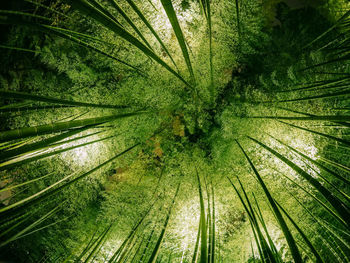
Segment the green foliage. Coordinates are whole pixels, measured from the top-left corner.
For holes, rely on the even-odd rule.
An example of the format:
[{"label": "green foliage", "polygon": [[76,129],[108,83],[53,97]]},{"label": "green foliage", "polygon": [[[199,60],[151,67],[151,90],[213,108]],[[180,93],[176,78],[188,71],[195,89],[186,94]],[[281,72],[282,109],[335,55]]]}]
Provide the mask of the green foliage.
[{"label": "green foliage", "polygon": [[193,0],[131,1],[84,0],[74,1],[17,0],[1,4],[0,13],[1,32],[0,41],[0,142],[0,260],[22,262],[313,262],[346,262],[350,261],[349,234],[350,191],[349,184],[349,42],[349,5],[344,1],[245,1]]}]

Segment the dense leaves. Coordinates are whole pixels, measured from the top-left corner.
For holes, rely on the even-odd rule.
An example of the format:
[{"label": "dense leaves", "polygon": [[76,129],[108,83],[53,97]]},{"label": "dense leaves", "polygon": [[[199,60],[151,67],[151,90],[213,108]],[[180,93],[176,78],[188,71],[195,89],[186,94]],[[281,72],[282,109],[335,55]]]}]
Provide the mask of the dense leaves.
[{"label": "dense leaves", "polygon": [[349,65],[350,6],[346,0],[323,1],[159,0],[138,1],[134,0],[18,0],[1,3],[0,22],[0,261],[19,262],[219,262],[350,262],[349,216],[350,212]]}]

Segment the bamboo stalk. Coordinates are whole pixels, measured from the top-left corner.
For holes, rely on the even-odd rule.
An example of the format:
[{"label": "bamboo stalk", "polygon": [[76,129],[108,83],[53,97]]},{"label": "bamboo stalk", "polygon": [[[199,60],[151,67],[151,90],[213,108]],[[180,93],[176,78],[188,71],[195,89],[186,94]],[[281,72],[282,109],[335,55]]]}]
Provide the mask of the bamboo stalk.
[{"label": "bamboo stalk", "polygon": [[350,220],[350,214],[344,206],[342,202],[320,183],[319,181],[303,170],[298,166],[276,151],[264,144],[253,138],[249,136],[247,137],[271,153],[283,162],[285,163],[296,172],[299,174],[311,184],[314,188],[318,190],[318,192],[324,196],[324,197],[332,206],[337,212],[339,216],[343,219],[343,223],[348,226],[350,225],[349,218]]},{"label": "bamboo stalk", "polygon": [[116,115],[112,115],[101,117],[78,120],[63,122],[59,122],[55,123],[31,127],[27,127],[11,130],[1,132],[0,137],[0,142],[24,138],[32,136],[36,136],[46,134],[62,131],[68,130],[72,128],[75,128],[90,125],[96,126],[97,125],[113,121],[120,118],[128,117],[140,114],[143,112],[136,112],[134,113],[129,113]]},{"label": "bamboo stalk", "polygon": [[236,139],[237,143],[246,158],[247,159],[259,182],[259,183],[263,189],[266,196],[269,201],[269,202],[278,221],[285,236],[291,252],[294,260],[296,262],[302,262],[302,259],[300,253],[293,237],[288,227],[272,197],[267,188],[261,177],[250,159],[242,147]]},{"label": "bamboo stalk", "polygon": [[200,180],[197,169],[196,171],[197,178],[200,204],[200,219],[199,223],[201,236],[200,255],[200,258],[199,263],[207,263],[208,256],[207,255],[208,251],[207,246],[207,229],[205,212],[204,201],[203,197],[201,184]]},{"label": "bamboo stalk", "polygon": [[152,51],[146,46],[136,38],[106,15],[102,13],[97,9],[87,2],[83,0],[78,0],[74,1],[70,0],[65,0],[65,2],[69,3],[76,9],[92,18],[106,27],[134,46],[140,50],[146,55],[150,57],[155,61],[162,66],[180,80],[188,87],[191,88],[191,85],[167,64],[162,60]]},{"label": "bamboo stalk", "polygon": [[325,262],[323,260],[313,245],[304,233],[300,228],[290,216],[280,204],[275,200],[276,203],[281,210],[286,216],[296,229],[302,237],[305,242],[311,250],[315,257],[317,263],[321,262]]},{"label": "bamboo stalk", "polygon": [[178,68],[173,58],[163,42],[157,33],[152,26],[148,21],[134,2],[133,0],[126,0],[128,3],[133,9],[137,14],[143,22],[148,28],[157,40],[168,56],[172,62],[176,69],[178,69]]},{"label": "bamboo stalk", "polygon": [[167,225],[168,225],[172,210],[175,203],[175,200],[178,194],[180,188],[180,184],[178,184],[175,194],[169,209],[160,235],[158,239],[150,257],[148,261],[148,263],[155,263],[157,259],[164,236],[166,231]]},{"label": "bamboo stalk", "polygon": [[46,153],[40,153],[36,155],[32,156],[31,155],[17,158],[13,159],[10,160],[0,164],[0,171],[7,170],[20,165],[34,161],[49,157],[65,152],[72,150],[89,145],[107,140],[116,137],[114,136],[110,136],[84,143],[70,147],[50,152]]},{"label": "bamboo stalk", "polygon": [[12,211],[13,213],[18,210],[22,209],[40,201],[56,194],[73,184],[83,179],[92,174],[106,165],[112,162],[121,156],[133,149],[139,145],[139,142],[111,158],[99,165],[93,168],[87,172],[82,174],[68,182],[56,188],[53,187],[72,177],[75,173],[67,176],[50,186],[33,195],[15,203],[0,209],[0,215],[4,214],[4,212]]},{"label": "bamboo stalk", "polygon": [[193,84],[195,83],[195,79],[190,59],[185,41],[184,37],[173,6],[171,0],[161,0],[162,5],[165,11],[172,26],[174,32],[177,39],[187,66],[189,72],[192,80]]},{"label": "bamboo stalk", "polygon": [[124,11],[118,4],[116,0],[109,0],[109,1],[113,6],[121,15],[124,19],[133,29],[136,33],[142,40],[147,46],[149,49],[153,51],[153,49],[146,39],[137,27],[128,16]]}]

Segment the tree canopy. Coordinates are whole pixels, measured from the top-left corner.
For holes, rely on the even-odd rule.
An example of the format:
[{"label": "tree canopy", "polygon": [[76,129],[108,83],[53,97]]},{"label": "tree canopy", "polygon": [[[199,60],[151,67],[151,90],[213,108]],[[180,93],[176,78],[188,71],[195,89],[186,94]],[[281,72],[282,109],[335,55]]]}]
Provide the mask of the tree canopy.
[{"label": "tree canopy", "polygon": [[350,102],[349,98],[350,72],[350,6],[348,1],[228,0],[16,0],[0,3],[0,262],[159,262],[226,263],[233,262],[350,262],[350,132]]}]

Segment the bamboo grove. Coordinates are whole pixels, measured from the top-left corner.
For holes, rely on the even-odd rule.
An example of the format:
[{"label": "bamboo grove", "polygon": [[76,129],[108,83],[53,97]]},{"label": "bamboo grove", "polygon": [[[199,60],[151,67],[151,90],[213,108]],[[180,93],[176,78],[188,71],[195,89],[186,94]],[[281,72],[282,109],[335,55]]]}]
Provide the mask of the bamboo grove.
[{"label": "bamboo grove", "polygon": [[0,262],[106,262],[110,263],[149,262],[213,263],[230,262],[318,262],[350,262],[350,99],[350,4],[344,0],[321,1],[241,0],[17,0],[0,3],[0,202]]}]

